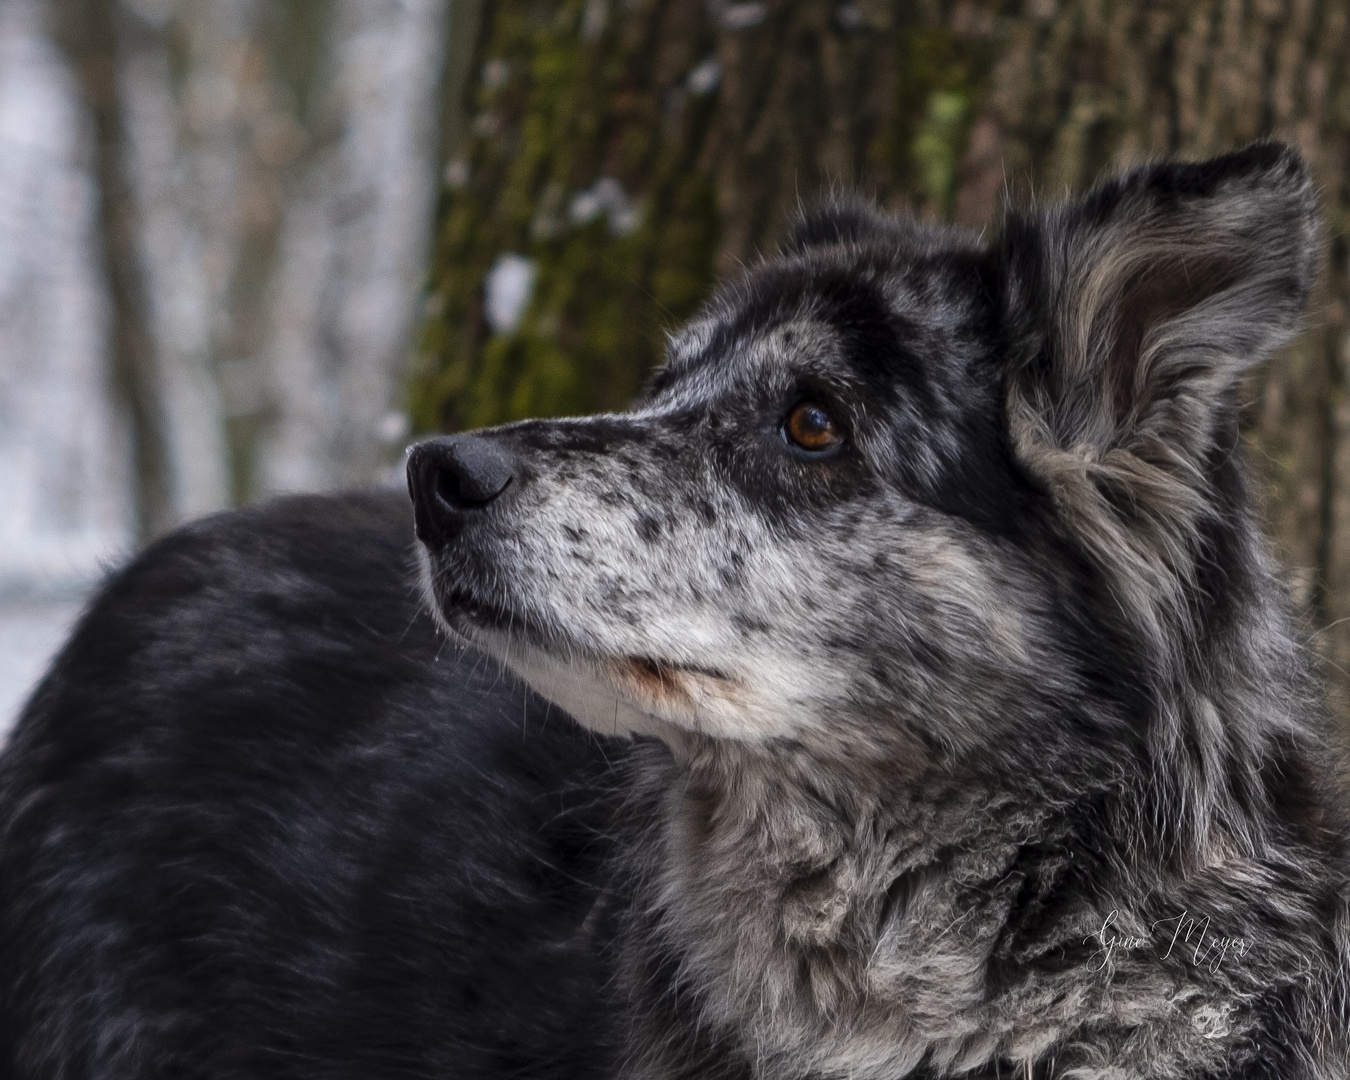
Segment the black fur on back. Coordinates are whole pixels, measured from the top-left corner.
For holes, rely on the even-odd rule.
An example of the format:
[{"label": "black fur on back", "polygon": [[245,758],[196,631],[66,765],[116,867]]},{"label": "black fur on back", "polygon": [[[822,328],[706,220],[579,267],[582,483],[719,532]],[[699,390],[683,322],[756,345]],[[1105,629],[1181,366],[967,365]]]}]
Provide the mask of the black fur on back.
[{"label": "black fur on back", "polygon": [[599,888],[610,845],[613,784],[606,773],[626,750],[582,731],[490,660],[443,639],[423,611],[413,583],[410,510],[405,497],[300,498],[198,523],[158,543],[101,591],[25,713],[0,763],[0,1075],[7,1078],[596,1077],[611,1075],[613,1006],[603,947],[611,915]]}]

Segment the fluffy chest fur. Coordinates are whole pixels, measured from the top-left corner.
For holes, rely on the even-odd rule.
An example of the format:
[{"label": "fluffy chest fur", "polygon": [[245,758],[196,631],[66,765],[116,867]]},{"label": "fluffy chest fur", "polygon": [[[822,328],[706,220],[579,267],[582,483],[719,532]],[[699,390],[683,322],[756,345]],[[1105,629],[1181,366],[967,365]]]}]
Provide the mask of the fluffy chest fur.
[{"label": "fluffy chest fur", "polygon": [[[1119,1078],[1224,1076],[1268,1036],[1260,1013],[1271,998],[1301,998],[1315,969],[1330,983],[1338,976],[1311,950],[1270,982],[1273,964],[1318,936],[1320,917],[1345,918],[1343,905],[1280,910],[1262,900],[1262,885],[1289,868],[1234,854],[1186,879],[1129,864],[1130,826],[1106,842],[1069,819],[1012,793],[994,799],[944,777],[860,799],[856,772],[844,787],[802,771],[792,755],[726,754],[708,745],[684,763],[649,761],[641,783],[660,807],[659,821],[639,839],[640,883],[625,942],[628,979],[649,980],[654,970],[668,973],[657,993],[647,984],[635,996],[648,1001],[631,1045],[635,1076],[683,1076],[698,1056],[681,1038],[692,1013],[713,1038],[735,1044],[755,1076],[882,1078],[915,1075],[1008,1075]],[[1313,1023],[1336,1024],[1335,1002],[1309,1000]]]}]

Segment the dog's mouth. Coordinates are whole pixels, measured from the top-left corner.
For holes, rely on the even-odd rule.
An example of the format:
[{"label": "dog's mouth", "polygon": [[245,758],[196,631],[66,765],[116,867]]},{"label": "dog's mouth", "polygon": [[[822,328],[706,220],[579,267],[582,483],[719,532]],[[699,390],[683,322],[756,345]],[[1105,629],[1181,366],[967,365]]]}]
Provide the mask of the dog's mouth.
[{"label": "dog's mouth", "polygon": [[637,656],[622,658],[614,663],[620,678],[629,685],[639,699],[652,704],[694,703],[690,684],[691,680],[731,685],[734,681],[727,673],[700,665],[672,662]]},{"label": "dog's mouth", "polygon": [[542,654],[556,664],[570,668],[578,679],[598,678],[637,706],[665,717],[696,712],[709,695],[730,691],[738,682],[731,674],[712,666],[634,654],[612,655],[541,624],[530,614],[498,602],[488,601],[460,588],[440,595],[438,603],[445,621],[456,633],[508,661],[523,660],[528,669],[530,656]]},{"label": "dog's mouth", "polygon": [[525,631],[529,629],[528,621],[500,603],[485,601],[462,589],[455,589],[434,599],[446,621],[454,628],[462,632],[467,626],[490,630],[513,631]]}]

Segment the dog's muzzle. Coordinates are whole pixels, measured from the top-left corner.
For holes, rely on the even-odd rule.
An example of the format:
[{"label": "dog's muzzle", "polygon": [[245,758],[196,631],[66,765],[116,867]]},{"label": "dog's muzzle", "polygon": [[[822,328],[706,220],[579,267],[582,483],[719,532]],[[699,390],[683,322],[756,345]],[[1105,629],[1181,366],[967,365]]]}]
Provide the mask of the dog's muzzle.
[{"label": "dog's muzzle", "polygon": [[497,500],[510,486],[515,477],[516,463],[513,454],[494,440],[473,435],[463,435],[429,440],[415,446],[410,453],[406,472],[409,490],[414,505],[416,535],[429,549],[446,544],[460,534],[473,516]]}]

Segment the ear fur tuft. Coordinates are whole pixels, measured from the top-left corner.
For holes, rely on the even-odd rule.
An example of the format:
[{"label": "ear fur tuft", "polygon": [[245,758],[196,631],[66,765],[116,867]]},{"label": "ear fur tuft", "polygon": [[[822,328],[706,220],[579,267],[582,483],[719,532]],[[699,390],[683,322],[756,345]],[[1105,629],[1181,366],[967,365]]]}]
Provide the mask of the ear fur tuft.
[{"label": "ear fur tuft", "polygon": [[1296,151],[1265,141],[1206,162],[1153,164],[1103,184],[1080,199],[1042,213],[1010,214],[1001,245],[1006,278],[1004,312],[1017,344],[1007,401],[1010,434],[1020,460],[1046,483],[1066,521],[1105,566],[1126,605],[1155,623],[1170,596],[1175,603],[1193,568],[1196,530],[1212,505],[1207,462],[1230,420],[1235,386],[1242,374],[1296,334],[1313,284],[1320,251],[1316,197],[1309,173]]}]

